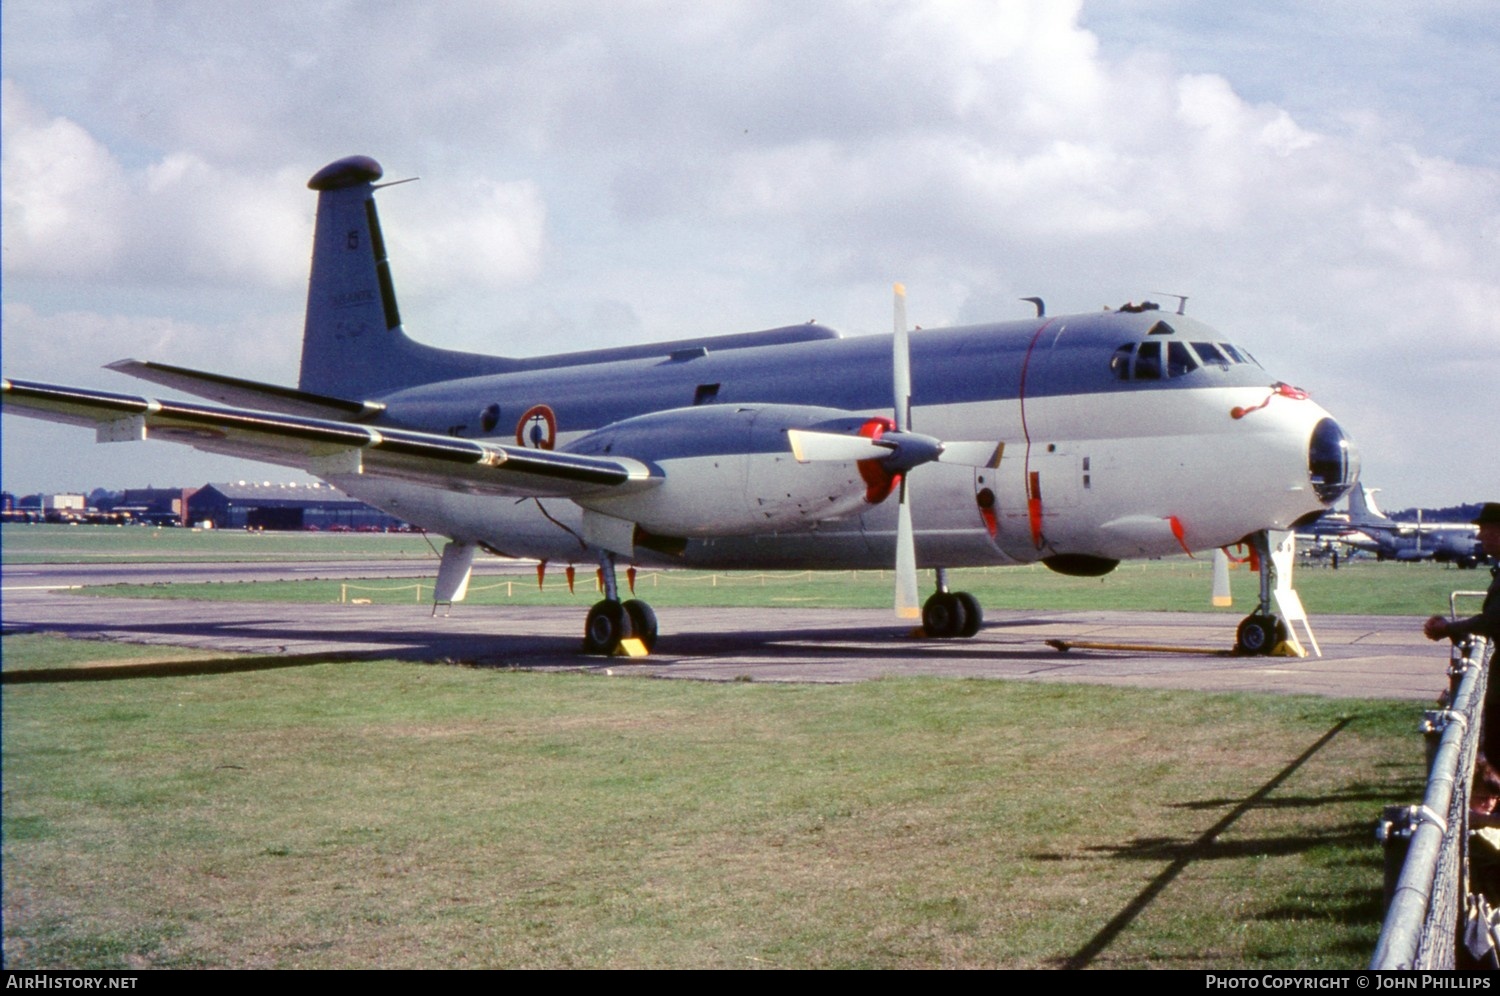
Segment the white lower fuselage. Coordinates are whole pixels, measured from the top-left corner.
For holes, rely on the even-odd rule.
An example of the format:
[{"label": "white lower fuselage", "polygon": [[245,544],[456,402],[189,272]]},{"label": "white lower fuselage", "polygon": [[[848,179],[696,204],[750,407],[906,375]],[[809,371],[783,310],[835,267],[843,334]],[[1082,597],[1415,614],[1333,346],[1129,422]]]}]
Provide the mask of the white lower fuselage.
[{"label": "white lower fuselage", "polygon": [[[1287,528],[1298,518],[1324,507],[1308,482],[1308,438],[1326,412],[1310,400],[1275,396],[1263,407],[1235,420],[1230,411],[1263,405],[1270,393],[1267,387],[1208,387],[1133,393],[1066,395],[1028,400],[1025,431],[1016,399],[914,409],[913,425],[943,439],[993,439],[1006,444],[998,469],[929,464],[912,471],[909,483],[919,565],[930,567],[1029,563],[1063,553],[1115,560],[1155,557],[1224,546],[1266,527]],[[713,518],[715,510],[759,502],[781,525],[755,534],[689,537],[685,547],[670,555],[637,546],[633,560],[641,565],[740,568],[884,568],[894,562],[895,497],[836,518],[817,519],[773,506],[796,502],[809,491],[798,483],[833,472],[858,482],[854,464],[833,468],[800,466],[789,451],[659,460],[667,479],[694,484],[677,492],[702,507],[683,510],[683,519]],[[479,543],[506,554],[560,563],[591,563],[596,555],[584,541],[583,510],[572,501],[477,496],[350,474],[331,479],[348,493],[435,532]],[[987,521],[977,497],[986,489],[993,491],[993,521]],[[1030,487],[1040,492],[1040,531],[1034,533]]]}]

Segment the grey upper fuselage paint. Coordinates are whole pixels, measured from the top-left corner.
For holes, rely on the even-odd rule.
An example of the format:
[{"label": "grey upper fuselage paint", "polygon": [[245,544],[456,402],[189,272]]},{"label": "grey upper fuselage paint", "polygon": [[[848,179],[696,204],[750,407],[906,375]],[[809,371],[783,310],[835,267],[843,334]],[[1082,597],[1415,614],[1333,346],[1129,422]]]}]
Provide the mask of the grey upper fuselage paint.
[{"label": "grey upper fuselage paint", "polygon": [[[591,363],[588,354],[570,354],[557,366],[540,357],[531,369],[452,380],[401,390],[379,397],[388,407],[373,423],[469,437],[511,436],[521,416],[535,405],[548,405],[556,415],[559,434],[584,433],[627,418],[692,406],[701,386],[713,385],[712,404],[812,405],[845,411],[888,413],[892,403],[891,336],[877,335],[715,350],[711,341],[685,358],[670,358],[664,346],[646,356],[616,359],[619,354],[608,350]],[[1205,364],[1184,375],[1151,380],[1123,380],[1110,369],[1110,358],[1122,344],[1140,341],[1224,342],[1224,336],[1189,317],[1150,312],[1110,312],[912,332],[911,339],[913,398],[917,407],[1014,400],[1025,398],[1270,384],[1273,378],[1255,363]],[[500,406],[492,431],[481,429],[481,412],[490,405]],[[1163,321],[1174,331],[1150,335]]]}]

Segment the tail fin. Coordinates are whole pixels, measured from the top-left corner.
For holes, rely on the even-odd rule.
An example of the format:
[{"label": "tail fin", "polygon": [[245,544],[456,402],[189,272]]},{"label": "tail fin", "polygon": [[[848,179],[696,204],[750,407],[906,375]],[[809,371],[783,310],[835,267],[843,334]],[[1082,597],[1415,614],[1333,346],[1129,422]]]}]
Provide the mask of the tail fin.
[{"label": "tail fin", "polygon": [[1351,524],[1357,525],[1363,522],[1371,522],[1387,520],[1388,516],[1379,509],[1374,500],[1374,491],[1357,482],[1349,492],[1349,512]]},{"label": "tail fin", "polygon": [[363,399],[393,390],[439,380],[502,371],[512,365],[502,358],[432,348],[412,341],[402,330],[391,273],[374,201],[374,183],[384,175],[380,164],[370,157],[352,156],[333,162],[313,175],[307,185],[319,194],[299,383],[300,390],[342,398]]}]

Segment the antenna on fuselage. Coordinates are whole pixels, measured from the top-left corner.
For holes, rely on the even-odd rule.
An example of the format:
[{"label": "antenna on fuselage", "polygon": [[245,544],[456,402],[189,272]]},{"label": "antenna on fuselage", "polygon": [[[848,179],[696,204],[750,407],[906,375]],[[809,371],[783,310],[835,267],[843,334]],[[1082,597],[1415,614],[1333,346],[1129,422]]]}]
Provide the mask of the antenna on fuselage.
[{"label": "antenna on fuselage", "polygon": [[1019,299],[1021,300],[1032,303],[1036,310],[1036,317],[1040,318],[1045,316],[1045,305],[1042,297],[1024,297]]},{"label": "antenna on fuselage", "polygon": [[1175,313],[1178,315],[1184,315],[1186,302],[1190,296],[1168,292],[1153,291],[1152,294],[1167,297],[1172,297],[1178,299],[1179,303]]}]

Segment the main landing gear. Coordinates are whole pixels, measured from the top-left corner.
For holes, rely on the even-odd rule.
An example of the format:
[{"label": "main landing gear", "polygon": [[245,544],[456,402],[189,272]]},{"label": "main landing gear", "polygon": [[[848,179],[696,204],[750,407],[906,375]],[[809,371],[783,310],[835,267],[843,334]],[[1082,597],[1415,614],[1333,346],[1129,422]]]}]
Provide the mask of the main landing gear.
[{"label": "main landing gear", "polygon": [[937,591],[925,601],[922,611],[923,628],[927,636],[934,638],[972,637],[980,630],[983,620],[983,612],[978,600],[968,592],[949,592],[947,584],[946,569],[936,568]]},{"label": "main landing gear", "polygon": [[657,643],[658,627],[655,613],[647,603],[636,599],[620,600],[617,586],[615,561],[613,555],[606,552],[600,556],[605,598],[594,605],[587,615],[582,649],[585,654],[609,656],[617,652],[625,640],[636,640],[649,654]]},{"label": "main landing gear", "polygon": [[1252,536],[1252,553],[1259,572],[1259,598],[1257,610],[1242,621],[1237,630],[1235,649],[1237,653],[1248,655],[1269,655],[1289,637],[1289,630],[1285,621],[1274,610],[1272,598],[1276,575],[1269,534],[1264,530]]}]

